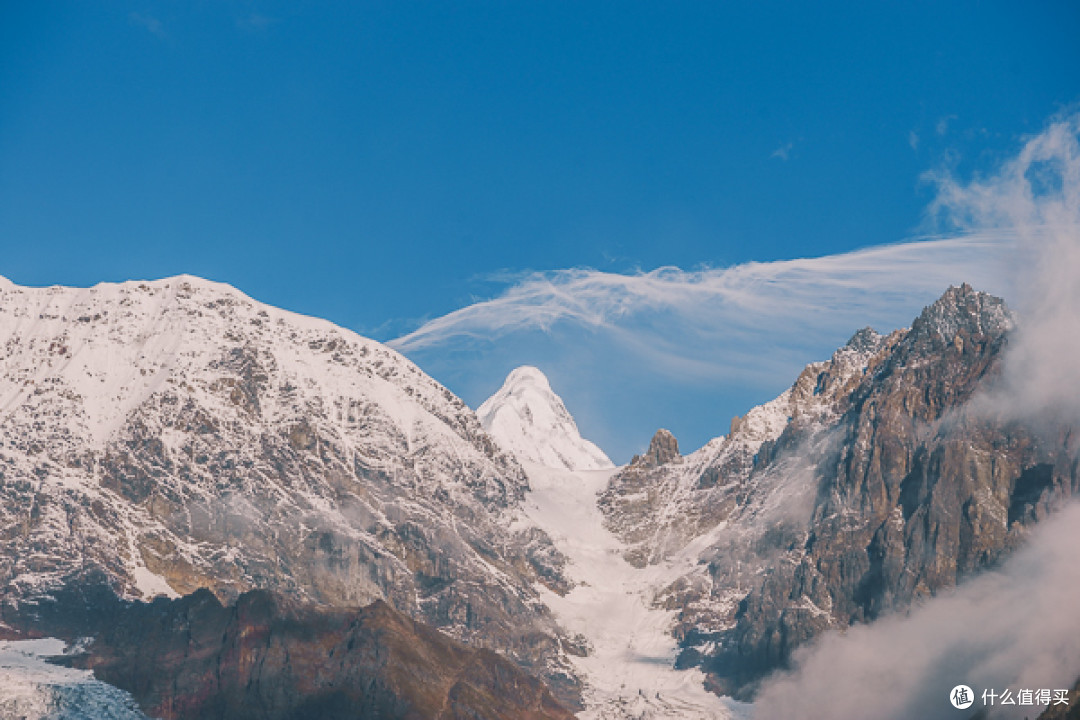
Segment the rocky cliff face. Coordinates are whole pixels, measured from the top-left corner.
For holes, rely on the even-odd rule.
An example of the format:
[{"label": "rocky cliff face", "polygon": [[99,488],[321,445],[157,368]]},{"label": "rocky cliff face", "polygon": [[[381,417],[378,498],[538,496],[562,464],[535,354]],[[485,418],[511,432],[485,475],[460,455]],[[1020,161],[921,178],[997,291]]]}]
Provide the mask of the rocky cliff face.
[{"label": "rocky cliff face", "polygon": [[974,414],[967,402],[994,383],[1013,321],[1003,302],[965,286],[951,289],[907,329],[885,337],[863,330],[827,362],[810,365],[784,395],[732,423],[732,432],[690,455],[659,464],[638,461],[616,476],[601,499],[609,526],[634,545],[626,554],[633,563],[647,564],[678,553],[694,553],[702,566],[659,593],[657,601],[680,611],[675,630],[684,647],[679,663],[703,667],[717,691],[747,696],[759,677],[786,662],[794,648],[828,628],[871,619],[937,591],[994,562],[1024,537],[1025,528],[1079,489],[1075,428],[1059,426],[1043,433],[987,413]]},{"label": "rocky cliff face", "polygon": [[287,598],[330,608],[361,606],[380,599],[459,638],[497,649],[558,683],[565,697],[574,697],[575,685],[560,658],[558,629],[537,597],[535,582],[563,590],[562,559],[542,530],[513,531],[510,526],[529,485],[516,460],[499,449],[461,401],[398,354],[328,323],[264,306],[225,286],[185,276],[157,282],[39,289],[0,284],[0,610],[9,618],[27,618],[20,608],[100,569],[112,589],[124,597],[184,594],[205,586],[226,601],[254,588],[271,587]]},{"label": "rocky cliff face", "polygon": [[541,682],[492,651],[468,647],[402,615],[381,600],[361,610],[345,611],[301,607],[264,590],[243,593],[233,605],[225,606],[209,591],[201,590],[180,600],[158,599],[151,603],[117,603],[95,640],[66,662],[92,670],[99,679],[131,692],[150,716],[167,720],[272,720],[380,718],[407,720],[464,720],[471,717],[495,720],[569,720],[573,716],[562,708]]},{"label": "rocky cliff face", "polygon": [[[827,362],[808,365],[792,387],[774,400],[749,411],[744,417],[732,419],[730,435],[712,440],[701,449],[685,457],[680,455],[676,439],[666,430],[658,430],[644,456],[637,456],[615,476],[599,500],[609,528],[631,545],[625,555],[632,564],[641,567],[682,551],[694,540],[703,537],[727,521],[738,508],[757,508],[756,501],[768,497],[778,501],[789,495],[787,508],[802,490],[795,476],[803,465],[794,466],[798,454],[790,452],[785,471],[760,472],[772,463],[778,440],[788,427],[819,429],[827,427],[838,418],[845,394],[862,374],[868,361],[888,340],[869,329],[860,331]],[[746,530],[757,524],[758,513],[740,512]],[[819,387],[818,376],[826,378]],[[799,450],[814,451],[808,446]]]}]

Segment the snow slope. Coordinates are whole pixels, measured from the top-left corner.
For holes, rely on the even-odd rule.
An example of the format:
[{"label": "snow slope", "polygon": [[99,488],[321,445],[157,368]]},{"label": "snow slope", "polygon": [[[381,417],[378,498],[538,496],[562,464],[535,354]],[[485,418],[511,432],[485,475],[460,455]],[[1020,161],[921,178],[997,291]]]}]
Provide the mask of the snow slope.
[{"label": "snow slope", "polygon": [[483,425],[502,447],[512,452],[527,471],[530,489],[525,499],[521,526],[542,528],[569,563],[562,570],[574,586],[564,595],[542,588],[541,598],[584,655],[571,658],[585,684],[583,720],[721,720],[746,716],[748,707],[709,693],[703,688],[704,676],[700,670],[674,670],[678,647],[671,631],[676,612],[662,608],[656,601],[661,590],[696,568],[696,545],[676,557],[638,569],[625,559],[629,546],[607,529],[598,498],[617,470],[597,446],[582,439],[570,414],[541,371],[527,366],[513,370],[500,390],[479,407],[478,416]]},{"label": "snow slope", "polygon": [[527,521],[547,531],[558,549],[571,560],[565,571],[578,584],[563,597],[548,591],[542,597],[561,623],[587,650],[587,656],[572,659],[585,682],[585,711],[579,714],[580,720],[719,720],[749,717],[749,707],[707,692],[703,687],[704,675],[699,669],[683,671],[673,669],[678,647],[670,632],[675,613],[654,604],[657,591],[691,570],[697,560],[692,552],[639,570],[622,557],[628,547],[606,529],[596,499],[616,470],[572,471],[525,463],[531,486],[524,508]]},{"label": "snow slope", "polygon": [[553,392],[545,375],[536,367],[522,366],[511,372],[500,390],[482,404],[477,411],[477,416],[485,430],[505,449],[521,460],[549,467],[571,470],[596,470],[614,467],[611,461],[596,445],[582,437],[573,418],[558,395]]},{"label": "snow slope", "polygon": [[0,717],[24,720],[147,720],[128,693],[95,679],[90,671],[67,668],[49,663],[46,658],[63,654],[65,642],[54,639],[0,642]]}]

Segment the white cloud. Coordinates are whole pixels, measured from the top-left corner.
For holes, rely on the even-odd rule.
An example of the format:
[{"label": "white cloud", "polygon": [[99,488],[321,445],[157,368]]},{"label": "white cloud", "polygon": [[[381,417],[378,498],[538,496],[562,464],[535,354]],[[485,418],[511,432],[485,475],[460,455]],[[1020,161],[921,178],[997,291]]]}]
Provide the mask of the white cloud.
[{"label": "white cloud", "polygon": [[1044,132],[1028,140],[1018,155],[990,177],[963,184],[946,173],[933,176],[940,190],[932,210],[942,221],[963,232],[1006,232],[1016,238],[1017,248],[1013,264],[1015,290],[1012,299],[1021,314],[1021,323],[1005,357],[1005,371],[1001,384],[981,401],[985,408],[1024,417],[1044,416],[1049,412],[1070,414],[1070,419],[1080,418],[1080,332],[1080,112],[1055,118]]},{"label": "white cloud", "polygon": [[935,131],[938,136],[943,136],[947,134],[951,121],[958,119],[957,115],[947,115],[939,118],[935,126]]}]

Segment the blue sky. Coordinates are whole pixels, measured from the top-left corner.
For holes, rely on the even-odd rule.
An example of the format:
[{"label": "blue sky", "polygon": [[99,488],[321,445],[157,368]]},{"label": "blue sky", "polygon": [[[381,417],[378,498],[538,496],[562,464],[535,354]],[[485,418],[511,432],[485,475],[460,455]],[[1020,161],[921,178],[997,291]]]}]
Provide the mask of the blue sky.
[{"label": "blue sky", "polygon": [[[761,262],[843,254],[932,233],[925,214],[937,191],[924,173],[947,170],[957,179],[990,176],[1054,115],[1080,100],[1080,6],[1070,2],[756,3],[287,3],[215,2],[4,3],[0,11],[0,273],[19,284],[79,284],[190,273],[226,282],[265,302],[326,318],[385,342],[481,301],[534,291],[537,282],[598,292],[589,279],[632,277],[666,267],[667,279]],[[892,251],[860,256],[843,271],[865,279],[884,266],[888,281],[845,283],[848,313],[820,311],[830,322],[806,322],[775,308],[737,332],[713,321],[709,301],[654,305],[632,323],[592,324],[572,318],[505,331],[474,323],[466,340],[453,333],[401,348],[475,407],[516,363],[533,363],[547,371],[586,431],[619,461],[643,445],[657,425],[670,427],[690,449],[726,430],[730,417],[784,389],[802,363],[819,358],[864,323],[906,324],[946,277],[1003,287],[994,243],[934,248],[917,268]],[[793,283],[782,264],[769,282]]]}]

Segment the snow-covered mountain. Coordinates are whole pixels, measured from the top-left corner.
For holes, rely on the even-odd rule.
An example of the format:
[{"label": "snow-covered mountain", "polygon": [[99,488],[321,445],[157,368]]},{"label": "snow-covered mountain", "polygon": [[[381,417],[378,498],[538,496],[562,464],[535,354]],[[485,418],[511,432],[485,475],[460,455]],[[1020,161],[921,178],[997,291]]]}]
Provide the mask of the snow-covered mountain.
[{"label": "snow-covered mountain", "polygon": [[268,588],[299,601],[334,607],[359,607],[377,599],[466,641],[503,651],[574,696],[574,681],[562,664],[558,628],[536,594],[539,583],[564,591],[563,559],[541,529],[511,529],[529,484],[518,462],[494,443],[465,404],[395,351],[329,323],[263,305],[226,285],[184,276],[158,281],[100,285],[90,288],[26,288],[0,282],[0,623],[25,619],[23,608],[65,586],[101,582],[130,598],[185,594],[206,586],[227,601],[252,588]]},{"label": "snow-covered mountain", "polygon": [[572,470],[594,470],[612,468],[613,464],[600,448],[582,437],[573,418],[560,397],[551,389],[548,379],[537,367],[522,366],[511,372],[500,389],[478,408],[477,415],[483,427],[501,446],[520,460],[548,467]]},{"label": "snow-covered mountain", "polygon": [[[76,638],[82,622],[102,619],[100,597],[142,599],[208,588],[226,604],[259,587],[320,614],[381,601],[474,646],[500,651],[545,680],[564,702],[584,701],[582,719],[743,718],[749,708],[703,690],[748,697],[762,676],[786,662],[794,648],[830,628],[867,620],[948,587],[1017,546],[1028,526],[1080,488],[1078,433],[1062,427],[1040,436],[1015,423],[965,415],[965,403],[994,381],[1014,321],[1002,302],[966,287],[952,288],[907,329],[885,336],[863,329],[825,362],[810,364],[783,394],[732,422],[730,433],[683,457],[672,434],[659,430],[647,451],[620,469],[582,435],[540,370],[519,367],[477,413],[395,351],[330,324],[262,305],[230,287],[189,277],[88,288],[20,288],[0,279],[0,634],[13,638],[46,621]],[[26,686],[11,702],[47,707],[83,692],[40,682],[21,658],[7,677]],[[122,692],[87,684],[95,693],[126,713]]]}]

